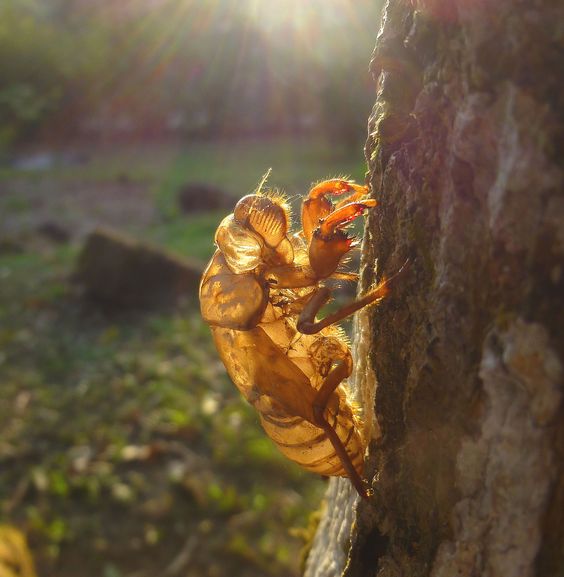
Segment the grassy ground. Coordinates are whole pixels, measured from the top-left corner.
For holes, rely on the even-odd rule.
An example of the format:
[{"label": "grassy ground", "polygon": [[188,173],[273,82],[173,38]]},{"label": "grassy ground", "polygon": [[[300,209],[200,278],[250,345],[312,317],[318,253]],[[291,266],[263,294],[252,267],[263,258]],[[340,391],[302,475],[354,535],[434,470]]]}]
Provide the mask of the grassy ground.
[{"label": "grassy ground", "polygon": [[[186,302],[173,312],[150,311],[109,315],[84,302],[70,279],[83,236],[96,224],[109,224],[192,257],[207,259],[213,251],[212,235],[222,214],[182,216],[175,205],[179,186],[193,180],[220,185],[236,198],[252,190],[268,167],[273,167],[271,182],[293,195],[303,192],[313,180],[347,173],[362,181],[364,167],[360,150],[352,154],[320,143],[275,141],[189,146],[142,146],[80,151],[84,158],[80,165],[55,167],[40,173],[6,170],[0,171],[0,520],[20,526],[29,536],[42,576],[114,577],[260,575],[297,575],[302,542],[295,535],[306,532],[309,514],[319,506],[324,483],[283,459],[264,435],[252,410],[241,401],[224,371],[198,313],[196,295],[187,295]],[[46,221],[60,225],[69,233],[69,241],[58,245],[41,231]]]}]

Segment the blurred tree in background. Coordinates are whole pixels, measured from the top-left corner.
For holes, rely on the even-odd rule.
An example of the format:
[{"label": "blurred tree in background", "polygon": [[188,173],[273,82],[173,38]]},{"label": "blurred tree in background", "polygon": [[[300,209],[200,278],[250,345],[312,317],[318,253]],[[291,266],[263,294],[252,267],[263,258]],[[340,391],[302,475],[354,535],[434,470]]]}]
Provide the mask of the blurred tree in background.
[{"label": "blurred tree in background", "polygon": [[381,3],[369,0],[349,1],[245,0],[124,0],[118,3],[108,0],[0,0],[0,145],[5,147],[39,137],[50,139],[70,136],[117,137],[182,135],[192,137],[211,137],[282,134],[318,134],[324,131],[328,136],[358,141],[363,137],[372,94],[367,65],[375,39],[365,23],[376,21]]}]

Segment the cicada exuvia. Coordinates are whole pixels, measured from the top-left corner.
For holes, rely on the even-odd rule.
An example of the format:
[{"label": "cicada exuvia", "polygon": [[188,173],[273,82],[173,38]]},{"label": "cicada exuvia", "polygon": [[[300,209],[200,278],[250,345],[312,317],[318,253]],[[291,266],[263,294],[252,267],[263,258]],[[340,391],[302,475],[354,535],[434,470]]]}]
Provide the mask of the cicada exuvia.
[{"label": "cicada exuvia", "polygon": [[[244,397],[258,411],[263,428],[284,455],[306,469],[322,475],[349,477],[360,495],[366,497],[367,490],[362,480],[362,470],[366,445],[358,415],[346,386],[346,380],[352,370],[352,358],[344,333],[336,323],[363,307],[377,302],[385,296],[387,286],[383,281],[365,295],[321,319],[315,317],[330,298],[331,290],[323,283],[329,279],[355,280],[358,275],[340,270],[343,259],[358,241],[345,230],[352,221],[376,205],[376,201],[367,197],[368,188],[343,179],[331,179],[313,186],[302,205],[301,230],[292,235],[289,209],[284,197],[270,191],[260,191],[243,197],[236,205],[234,211],[221,222],[215,236],[217,249],[203,275],[200,287],[200,301],[203,318],[211,327],[216,347],[231,378]],[[344,199],[334,205],[330,197],[344,194]]]}]

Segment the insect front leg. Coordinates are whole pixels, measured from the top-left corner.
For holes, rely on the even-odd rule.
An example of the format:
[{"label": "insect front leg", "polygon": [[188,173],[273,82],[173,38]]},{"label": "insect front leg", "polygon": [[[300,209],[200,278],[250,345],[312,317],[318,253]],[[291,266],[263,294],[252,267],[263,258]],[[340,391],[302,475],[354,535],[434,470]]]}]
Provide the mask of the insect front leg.
[{"label": "insect front leg", "polygon": [[377,202],[371,198],[360,201],[351,202],[341,206],[324,218],[320,219],[317,227],[313,232],[309,243],[308,254],[310,265],[319,278],[326,278],[332,275],[337,269],[343,257],[358,244],[356,238],[347,236],[345,229],[352,221],[364,214],[365,211],[375,206]]},{"label": "insect front leg", "polygon": [[315,318],[320,309],[327,303],[331,295],[331,291],[328,287],[322,286],[315,290],[301,312],[297,324],[297,330],[304,334],[313,334],[317,333],[326,327],[344,319],[363,307],[376,303],[383,299],[388,293],[388,281],[384,280],[369,291],[366,295],[343,306],[323,319],[316,321]]},{"label": "insect front leg", "polygon": [[352,359],[349,352],[344,359],[335,366],[326,377],[317,393],[313,403],[314,424],[322,429],[331,443],[343,467],[358,493],[364,499],[368,498],[368,493],[366,488],[347,451],[345,446],[334,428],[330,425],[325,416],[327,406],[334,392],[341,382],[350,375],[352,368]]},{"label": "insect front leg", "polygon": [[304,236],[309,243],[311,239],[314,231],[319,224],[320,220],[325,218],[332,212],[334,208],[331,202],[327,197],[329,195],[340,195],[350,193],[352,194],[336,206],[339,207],[343,204],[357,200],[364,196],[368,193],[368,187],[349,181],[342,179],[333,179],[323,181],[312,187],[307,197],[302,204],[302,210],[301,217]]}]

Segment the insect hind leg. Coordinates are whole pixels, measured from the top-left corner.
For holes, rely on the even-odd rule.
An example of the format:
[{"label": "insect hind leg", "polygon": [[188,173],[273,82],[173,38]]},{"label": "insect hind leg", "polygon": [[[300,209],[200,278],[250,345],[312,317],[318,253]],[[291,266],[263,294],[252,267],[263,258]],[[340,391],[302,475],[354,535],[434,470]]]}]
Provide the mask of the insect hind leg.
[{"label": "insect hind leg", "polygon": [[350,375],[352,368],[352,359],[349,353],[345,358],[337,365],[332,369],[323,382],[314,400],[313,406],[314,424],[322,429],[331,443],[346,473],[359,495],[364,499],[368,499],[368,491],[362,479],[356,469],[342,441],[337,434],[335,429],[331,426],[325,417],[325,412],[331,396],[342,381]]}]

